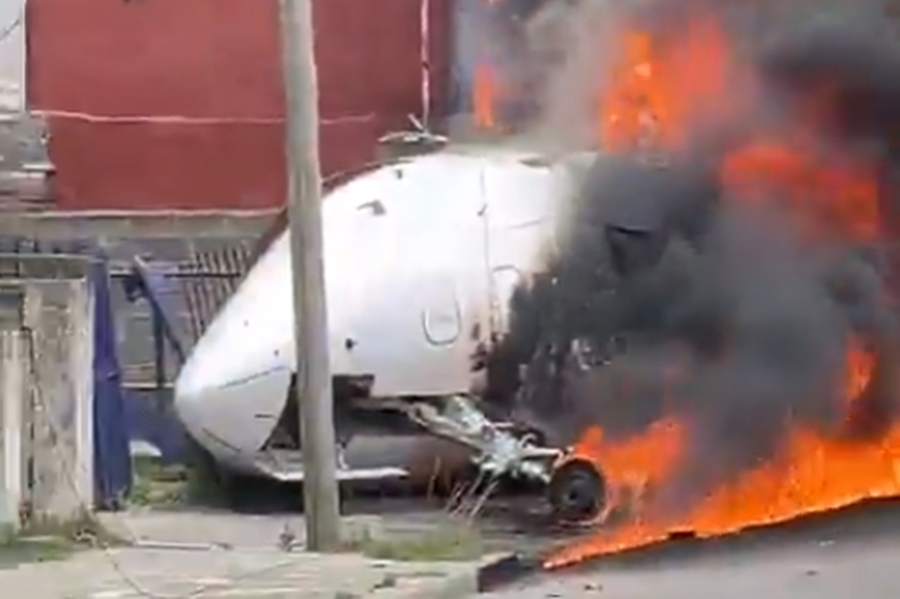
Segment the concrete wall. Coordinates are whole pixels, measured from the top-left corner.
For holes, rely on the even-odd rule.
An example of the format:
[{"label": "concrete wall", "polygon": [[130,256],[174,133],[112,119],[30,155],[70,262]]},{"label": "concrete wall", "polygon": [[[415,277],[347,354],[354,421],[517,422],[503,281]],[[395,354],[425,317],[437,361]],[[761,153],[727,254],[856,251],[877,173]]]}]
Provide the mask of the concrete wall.
[{"label": "concrete wall", "polygon": [[26,43],[25,0],[0,0],[0,209],[43,206],[47,205],[51,191],[51,184],[47,179],[48,166],[44,138],[45,131],[42,119],[32,117],[26,113]]},{"label": "concrete wall", "polygon": [[[92,295],[86,280],[13,281],[5,278],[0,284],[0,294],[18,290],[23,293],[22,328],[9,327],[0,332],[0,370],[3,410],[3,475],[0,480],[5,482],[1,516],[8,522],[13,505],[26,504],[34,517],[68,519],[93,506],[93,320]],[[14,488],[16,478],[22,482],[19,490]],[[21,445],[16,447],[15,438],[21,434]],[[21,466],[21,476],[16,476],[17,463]]]},{"label": "concrete wall", "polygon": [[26,56],[25,45],[25,0],[0,0],[0,112],[19,112],[24,108],[26,92],[25,63]]},{"label": "concrete wall", "polygon": [[34,431],[31,440],[32,477],[29,488],[33,513],[64,517],[76,513],[83,506],[93,506],[92,402],[93,398],[92,366],[93,360],[93,298],[86,281],[28,282],[25,290],[24,323],[31,332],[30,371],[26,386],[32,395]]},{"label": "concrete wall", "polygon": [[0,330],[0,457],[0,525],[16,531],[21,525],[19,517],[26,484],[23,451],[23,444],[25,429],[24,413],[27,400],[25,382],[27,374],[27,357],[25,336],[20,330]]}]

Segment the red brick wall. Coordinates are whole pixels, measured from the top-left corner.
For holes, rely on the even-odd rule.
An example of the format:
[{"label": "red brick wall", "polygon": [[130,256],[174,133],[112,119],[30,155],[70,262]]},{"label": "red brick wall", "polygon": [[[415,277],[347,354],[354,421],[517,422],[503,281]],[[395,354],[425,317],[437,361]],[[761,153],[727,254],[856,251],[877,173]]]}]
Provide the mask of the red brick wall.
[{"label": "red brick wall", "polygon": [[[100,118],[83,118],[69,115],[50,117],[50,156],[57,168],[58,206],[63,209],[156,209],[267,208],[281,205],[284,196],[283,105],[277,0],[237,0],[223,4],[221,0],[30,0],[27,14],[29,98],[31,108],[53,112],[80,113]],[[320,90],[321,154],[325,174],[350,168],[374,159],[374,139],[392,127],[405,126],[406,113],[420,114],[419,4],[418,0],[316,0],[314,7]],[[433,96],[445,99],[449,46],[449,0],[432,0]],[[185,117],[162,123],[159,117]],[[433,106],[440,113],[442,101]]]}]

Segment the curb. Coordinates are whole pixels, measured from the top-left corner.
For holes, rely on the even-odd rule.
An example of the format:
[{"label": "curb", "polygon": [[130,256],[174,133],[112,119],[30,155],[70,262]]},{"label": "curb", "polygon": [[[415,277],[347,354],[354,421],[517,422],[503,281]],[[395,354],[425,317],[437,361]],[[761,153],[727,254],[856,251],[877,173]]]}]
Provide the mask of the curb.
[{"label": "curb", "polygon": [[403,599],[462,599],[478,594],[477,579],[478,567],[468,568],[464,571],[447,576],[441,583],[434,586],[430,589],[424,588],[408,597]]},{"label": "curb", "polygon": [[542,561],[536,557],[513,553],[499,556],[482,565],[477,572],[477,593],[483,593],[488,592],[521,579],[542,570]]},{"label": "curb", "polygon": [[503,553],[488,556],[455,573],[448,575],[439,582],[431,582],[400,589],[388,594],[379,592],[373,596],[394,599],[465,599],[494,588],[499,585],[509,582],[525,574],[534,571],[534,568],[522,568],[526,561],[517,554]]}]

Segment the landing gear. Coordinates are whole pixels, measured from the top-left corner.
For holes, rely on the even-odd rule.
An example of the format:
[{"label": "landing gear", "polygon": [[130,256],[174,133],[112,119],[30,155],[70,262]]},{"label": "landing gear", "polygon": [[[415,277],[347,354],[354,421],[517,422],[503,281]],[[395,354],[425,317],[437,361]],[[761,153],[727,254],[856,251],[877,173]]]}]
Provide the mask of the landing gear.
[{"label": "landing gear", "polygon": [[473,452],[472,459],[482,473],[492,478],[504,476],[536,481],[546,484],[550,478],[550,464],[562,454],[559,450],[540,446],[535,443],[535,439],[540,440],[539,430],[532,435],[519,436],[504,426],[490,420],[486,416],[469,397],[462,395],[448,396],[438,404],[423,402],[399,402],[395,405],[414,422],[434,435],[448,439],[467,447]]},{"label": "landing gear", "polygon": [[586,460],[574,459],[561,464],[553,473],[548,486],[548,498],[555,517],[559,522],[572,523],[583,522],[597,517],[606,506],[606,482],[604,476],[593,464]]}]

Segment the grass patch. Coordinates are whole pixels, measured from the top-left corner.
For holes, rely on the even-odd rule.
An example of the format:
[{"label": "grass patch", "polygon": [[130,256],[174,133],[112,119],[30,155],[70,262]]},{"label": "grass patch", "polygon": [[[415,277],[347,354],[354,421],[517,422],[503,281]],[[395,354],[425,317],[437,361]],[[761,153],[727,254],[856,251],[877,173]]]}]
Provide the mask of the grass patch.
[{"label": "grass patch", "polygon": [[11,537],[0,544],[0,570],[13,568],[22,564],[65,560],[76,551],[77,546],[65,539],[52,537],[39,538],[17,537]]},{"label": "grass patch", "polygon": [[468,561],[477,559],[483,555],[483,544],[476,530],[463,526],[452,528],[448,526],[413,537],[404,537],[388,539],[381,539],[365,536],[349,544],[348,550],[359,551],[369,558],[397,561],[414,561],[427,562],[450,561]]},{"label": "grass patch", "polygon": [[0,527],[0,569],[12,568],[22,564],[64,560],[80,549],[96,547],[108,547],[124,545],[125,541],[110,532],[90,513],[84,512],[77,517],[67,520],[44,517],[30,517],[20,531],[15,532],[12,527]]},{"label": "grass patch", "polygon": [[182,466],[162,464],[158,459],[150,457],[134,457],[133,462],[133,484],[128,500],[133,505],[164,508],[176,506],[184,503],[187,494],[189,482],[189,472]]},{"label": "grass patch", "polygon": [[85,510],[78,515],[69,519],[62,519],[44,516],[33,516],[27,519],[18,535],[12,537],[18,541],[33,542],[39,540],[50,539],[67,543],[74,548],[87,547],[113,547],[127,545],[128,541],[108,530],[93,514]]},{"label": "grass patch", "polygon": [[212,507],[228,507],[231,490],[228,479],[223,477],[211,455],[191,437],[187,435],[184,456],[185,467],[182,467],[183,477],[181,486],[179,504],[186,505]]}]

